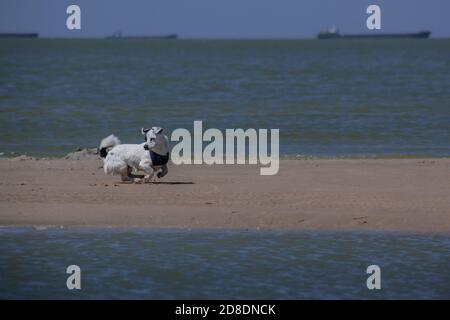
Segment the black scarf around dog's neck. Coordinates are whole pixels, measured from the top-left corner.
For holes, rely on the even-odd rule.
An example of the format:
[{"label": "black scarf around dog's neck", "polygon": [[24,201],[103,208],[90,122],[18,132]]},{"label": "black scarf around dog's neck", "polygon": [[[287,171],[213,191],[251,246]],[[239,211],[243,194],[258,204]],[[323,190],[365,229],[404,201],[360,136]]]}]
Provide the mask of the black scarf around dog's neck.
[{"label": "black scarf around dog's neck", "polygon": [[169,159],[169,152],[165,155],[164,156],[157,153],[151,150],[149,150],[153,166],[161,166],[167,164]]}]

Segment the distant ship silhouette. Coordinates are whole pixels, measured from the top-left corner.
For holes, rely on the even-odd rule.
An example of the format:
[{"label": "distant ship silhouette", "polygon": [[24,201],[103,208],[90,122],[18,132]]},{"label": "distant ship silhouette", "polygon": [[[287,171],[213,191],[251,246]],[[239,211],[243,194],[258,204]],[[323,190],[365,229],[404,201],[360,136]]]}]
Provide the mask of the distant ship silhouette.
[{"label": "distant ship silhouette", "polygon": [[38,38],[38,33],[0,33],[0,38]]},{"label": "distant ship silhouette", "polygon": [[424,31],[413,33],[386,33],[364,34],[355,34],[341,35],[336,27],[331,27],[320,31],[317,36],[318,39],[347,39],[352,38],[352,39],[375,38],[379,39],[392,38],[411,38],[424,39],[429,38],[431,31]]},{"label": "distant ship silhouette", "polygon": [[106,39],[177,39],[179,35],[175,34],[157,35],[129,35],[125,36],[119,31],[110,36],[107,36]]}]

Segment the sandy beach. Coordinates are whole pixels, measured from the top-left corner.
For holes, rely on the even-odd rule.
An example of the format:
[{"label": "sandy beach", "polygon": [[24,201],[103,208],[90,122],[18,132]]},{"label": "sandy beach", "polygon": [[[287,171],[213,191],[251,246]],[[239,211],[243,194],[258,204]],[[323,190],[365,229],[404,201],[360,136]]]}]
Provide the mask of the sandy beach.
[{"label": "sandy beach", "polygon": [[275,176],[259,176],[259,166],[211,166],[201,165],[171,166],[168,175],[160,183],[148,184],[121,183],[119,178],[105,175],[102,170],[102,162],[95,160],[22,160],[0,160],[0,226],[66,226],[205,228],[277,228],[339,230],[375,230],[444,233],[450,232],[450,159],[405,159],[367,160],[283,160],[280,165],[280,173]]}]

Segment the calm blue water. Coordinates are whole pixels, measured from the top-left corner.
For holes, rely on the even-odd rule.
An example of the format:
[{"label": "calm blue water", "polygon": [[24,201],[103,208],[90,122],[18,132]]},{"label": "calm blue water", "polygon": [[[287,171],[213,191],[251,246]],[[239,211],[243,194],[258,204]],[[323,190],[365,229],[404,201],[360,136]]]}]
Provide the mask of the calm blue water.
[{"label": "calm blue water", "polygon": [[[14,299],[19,298],[95,299],[102,298],[173,299],[338,299],[362,298],[367,299],[396,298],[413,299],[450,298],[450,237],[373,233],[352,233],[265,231],[219,231],[88,229],[57,229],[37,230],[21,228],[2,228],[0,235],[0,298]],[[66,267],[73,264],[80,265],[82,291],[70,291],[66,289]],[[381,291],[366,289],[366,267],[375,263],[381,267]]]},{"label": "calm blue water", "polygon": [[250,40],[181,40],[177,41],[28,39],[14,40],[1,39],[0,44],[0,152],[7,156],[12,152],[36,155],[63,155],[79,147],[96,147],[102,138],[113,132],[125,142],[141,142],[140,127],[157,125],[166,128],[166,132],[181,127],[191,129],[194,120],[204,120],[204,128],[280,128],[280,150],[284,155],[335,156],[412,156],[450,156],[450,40],[344,40],[334,41],[300,40],[296,41]]}]

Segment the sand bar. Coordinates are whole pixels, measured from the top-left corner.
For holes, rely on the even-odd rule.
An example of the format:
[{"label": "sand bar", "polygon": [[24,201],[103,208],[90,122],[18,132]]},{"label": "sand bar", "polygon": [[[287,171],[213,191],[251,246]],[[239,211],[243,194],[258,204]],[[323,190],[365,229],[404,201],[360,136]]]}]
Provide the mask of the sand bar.
[{"label": "sand bar", "polygon": [[118,177],[106,176],[101,169],[102,162],[94,160],[28,160],[20,161],[0,160],[0,226],[61,226],[211,228],[287,229],[360,230],[375,230],[444,233],[450,233],[450,159],[359,159],[355,160],[281,160],[279,175],[273,176],[259,176],[259,166],[251,165],[206,166],[200,165],[170,166],[168,176],[156,184],[133,184],[121,183]]}]

